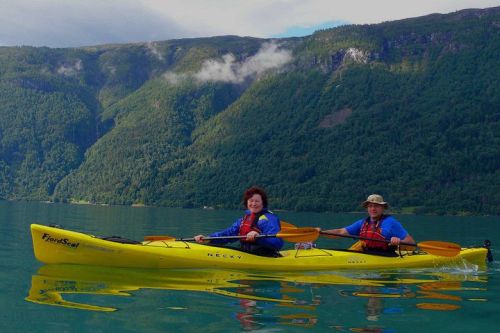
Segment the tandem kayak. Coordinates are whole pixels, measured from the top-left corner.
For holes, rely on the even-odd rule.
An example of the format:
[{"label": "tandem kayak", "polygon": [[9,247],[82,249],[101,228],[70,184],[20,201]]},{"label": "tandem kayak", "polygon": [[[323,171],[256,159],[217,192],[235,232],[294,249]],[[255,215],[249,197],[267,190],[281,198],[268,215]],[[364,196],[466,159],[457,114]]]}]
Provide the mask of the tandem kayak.
[{"label": "tandem kayak", "polygon": [[270,271],[306,271],[356,269],[383,269],[420,268],[446,266],[462,266],[469,263],[482,266],[486,264],[487,249],[482,247],[474,248],[462,248],[458,255],[452,257],[433,255],[427,253],[403,251],[398,255],[390,256],[363,253],[346,250],[312,248],[306,249],[283,250],[280,257],[274,258],[258,256],[232,248],[207,245],[175,240],[160,240],[136,242],[119,239],[105,239],[88,234],[32,223],[31,230],[35,257],[40,261],[47,264],[74,264],[115,267],[168,269],[177,268],[207,268]]}]

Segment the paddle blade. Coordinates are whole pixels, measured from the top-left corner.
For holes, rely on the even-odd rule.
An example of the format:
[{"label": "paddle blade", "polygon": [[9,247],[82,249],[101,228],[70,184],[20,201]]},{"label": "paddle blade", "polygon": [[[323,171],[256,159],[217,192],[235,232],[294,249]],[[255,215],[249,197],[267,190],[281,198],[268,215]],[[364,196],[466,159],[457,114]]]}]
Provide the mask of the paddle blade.
[{"label": "paddle blade", "polygon": [[453,257],[459,254],[461,250],[461,246],[455,243],[438,241],[424,241],[417,244],[420,248],[430,254],[449,257]]},{"label": "paddle blade", "polygon": [[146,241],[160,241],[158,240],[172,241],[176,239],[175,237],[163,235],[158,235],[154,236],[145,236],[144,239]]},{"label": "paddle blade", "polygon": [[290,242],[312,242],[316,240],[319,236],[319,231],[315,228],[297,228],[293,229],[286,229],[279,232],[276,236]]},{"label": "paddle blade", "polygon": [[289,223],[286,221],[281,220],[280,223],[281,230],[295,229],[298,228],[294,225],[290,223]]}]

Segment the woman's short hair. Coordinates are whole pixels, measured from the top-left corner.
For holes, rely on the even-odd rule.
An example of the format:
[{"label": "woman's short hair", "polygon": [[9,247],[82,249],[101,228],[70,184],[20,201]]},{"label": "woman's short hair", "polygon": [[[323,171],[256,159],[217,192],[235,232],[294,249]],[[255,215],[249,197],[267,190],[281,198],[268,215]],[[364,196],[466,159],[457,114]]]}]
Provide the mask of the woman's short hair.
[{"label": "woman's short hair", "polygon": [[266,208],[268,207],[268,202],[267,195],[264,189],[261,188],[257,186],[252,186],[244,192],[243,199],[243,204],[247,209],[247,202],[253,195],[258,194],[261,196],[263,203],[263,207]]}]

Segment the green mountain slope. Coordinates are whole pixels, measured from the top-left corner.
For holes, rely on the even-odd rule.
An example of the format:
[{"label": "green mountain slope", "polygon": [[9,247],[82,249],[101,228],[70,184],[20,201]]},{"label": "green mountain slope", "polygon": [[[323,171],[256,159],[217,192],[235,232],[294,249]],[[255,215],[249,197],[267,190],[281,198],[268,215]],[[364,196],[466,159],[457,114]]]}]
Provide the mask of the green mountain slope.
[{"label": "green mountain slope", "polygon": [[307,37],[271,41],[231,36],[65,50],[22,48],[0,48],[0,177],[6,180],[0,184],[0,196],[5,198],[67,201],[80,200],[98,203],[159,205],[191,207],[238,207],[242,189],[257,183],[268,190],[273,208],[324,211],[349,211],[359,209],[359,203],[371,192],[382,193],[395,208],[416,212],[500,214],[499,132],[500,76],[500,7],[484,10],[468,10],[446,15],[435,15],[374,25],[348,26],[321,31]]}]

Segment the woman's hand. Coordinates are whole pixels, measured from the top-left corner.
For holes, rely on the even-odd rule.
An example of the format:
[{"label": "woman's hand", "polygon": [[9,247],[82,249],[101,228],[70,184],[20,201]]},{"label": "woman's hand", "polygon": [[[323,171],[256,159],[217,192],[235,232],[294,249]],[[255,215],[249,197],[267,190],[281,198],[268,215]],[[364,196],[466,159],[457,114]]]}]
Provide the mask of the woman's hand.
[{"label": "woman's hand", "polygon": [[200,234],[200,235],[195,236],[194,238],[197,243],[206,243],[209,241],[204,240],[205,236]]},{"label": "woman's hand", "polygon": [[251,242],[255,241],[255,238],[260,234],[256,231],[250,231],[246,236],[246,241],[251,241]]}]

